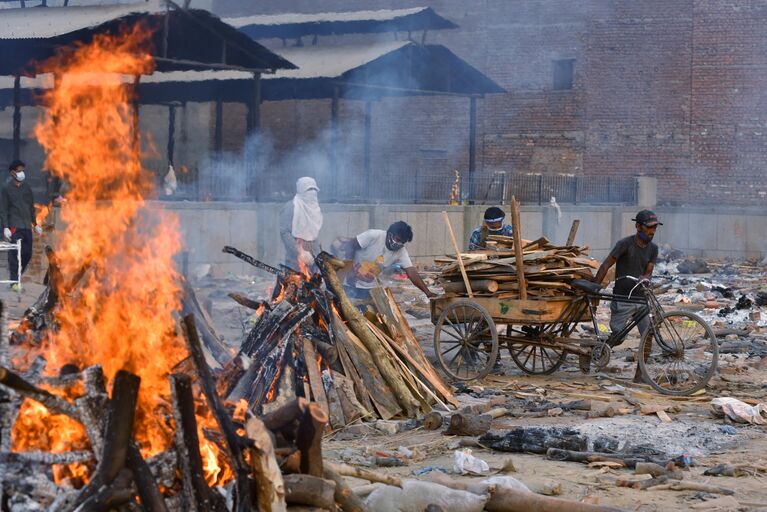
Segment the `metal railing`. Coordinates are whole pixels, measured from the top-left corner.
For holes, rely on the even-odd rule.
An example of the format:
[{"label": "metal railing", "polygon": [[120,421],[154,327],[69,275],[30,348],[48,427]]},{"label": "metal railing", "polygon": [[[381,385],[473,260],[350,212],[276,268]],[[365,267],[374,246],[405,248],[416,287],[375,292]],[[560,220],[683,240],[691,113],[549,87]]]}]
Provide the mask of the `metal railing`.
[{"label": "metal railing", "polygon": [[[456,179],[456,173],[398,169],[394,171],[386,169],[373,173],[369,180],[357,172],[338,173],[332,176],[314,175],[321,189],[320,198],[322,202],[417,204],[507,204],[514,195],[520,203],[537,204],[548,203],[553,196],[558,203],[583,204],[637,204],[637,180],[631,177],[578,176],[558,174],[529,174],[504,172],[486,173],[460,173]],[[169,199],[204,201],[285,201],[294,195],[295,180],[303,174],[295,172],[272,173],[255,171],[251,165],[207,165],[202,168],[176,169],[178,188]],[[162,171],[157,171],[158,181],[162,186]]]}]

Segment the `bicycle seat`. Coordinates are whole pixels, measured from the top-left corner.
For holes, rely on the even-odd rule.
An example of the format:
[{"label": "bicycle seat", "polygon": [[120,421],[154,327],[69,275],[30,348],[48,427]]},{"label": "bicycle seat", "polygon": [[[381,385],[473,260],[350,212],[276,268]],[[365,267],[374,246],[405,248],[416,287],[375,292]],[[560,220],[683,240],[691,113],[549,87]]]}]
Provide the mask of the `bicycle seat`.
[{"label": "bicycle seat", "polygon": [[571,286],[577,289],[591,293],[599,293],[602,288],[600,284],[588,280],[582,279],[578,279],[570,282]]}]

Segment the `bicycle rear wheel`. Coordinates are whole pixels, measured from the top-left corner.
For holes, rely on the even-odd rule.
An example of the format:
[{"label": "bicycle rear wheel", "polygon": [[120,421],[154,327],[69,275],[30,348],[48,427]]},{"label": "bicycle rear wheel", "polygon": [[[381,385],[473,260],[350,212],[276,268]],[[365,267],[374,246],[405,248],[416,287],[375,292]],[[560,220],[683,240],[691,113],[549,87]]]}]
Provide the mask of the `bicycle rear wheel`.
[{"label": "bicycle rear wheel", "polygon": [[712,328],[699,316],[689,312],[674,311],[664,313],[654,330],[648,329],[642,339],[639,347],[638,360],[640,371],[651,386],[662,394],[684,396],[704,388],[716,371],[718,359],[718,344]]}]

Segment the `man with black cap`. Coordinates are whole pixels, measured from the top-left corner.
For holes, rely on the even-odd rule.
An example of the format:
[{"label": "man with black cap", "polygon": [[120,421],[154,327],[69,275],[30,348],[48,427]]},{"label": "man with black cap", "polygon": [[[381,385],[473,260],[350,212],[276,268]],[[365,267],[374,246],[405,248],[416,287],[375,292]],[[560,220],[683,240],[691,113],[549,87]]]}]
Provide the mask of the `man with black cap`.
[{"label": "man with black cap", "polygon": [[[615,282],[613,290],[613,295],[628,296],[636,285],[635,281],[628,279],[619,279],[625,276],[630,276],[641,279],[650,278],[658,255],[658,246],[652,242],[657,226],[661,225],[655,213],[649,210],[641,210],[634,219],[636,230],[635,234],[619,240],[598,270],[593,282],[601,283],[610,268],[616,264]],[[610,305],[611,314],[610,327],[612,333],[616,333],[623,329],[637,310],[644,306],[640,304],[628,304],[612,301]],[[649,317],[645,317],[638,325],[642,337],[649,327]],[[589,362],[588,358],[582,356],[580,360],[582,370],[588,371]],[[633,380],[640,382],[642,377],[638,366]],[[609,345],[614,346],[612,340],[608,340]]]},{"label": "man with black cap", "polygon": [[429,297],[435,297],[434,293],[429,290],[411,261],[405,245],[413,239],[412,228],[403,221],[397,221],[389,226],[387,230],[370,229],[349,240],[347,249],[353,254],[353,267],[347,276],[344,287],[346,292],[351,298],[365,300],[370,298],[370,289],[377,287],[376,279],[384,267],[400,265],[412,283]]},{"label": "man with black cap", "polygon": [[472,232],[469,243],[469,250],[478,250],[485,249],[487,237],[489,235],[513,236],[512,230],[512,226],[503,224],[505,213],[500,207],[490,207],[485,211],[483,219],[484,221],[482,226],[477,228]]}]

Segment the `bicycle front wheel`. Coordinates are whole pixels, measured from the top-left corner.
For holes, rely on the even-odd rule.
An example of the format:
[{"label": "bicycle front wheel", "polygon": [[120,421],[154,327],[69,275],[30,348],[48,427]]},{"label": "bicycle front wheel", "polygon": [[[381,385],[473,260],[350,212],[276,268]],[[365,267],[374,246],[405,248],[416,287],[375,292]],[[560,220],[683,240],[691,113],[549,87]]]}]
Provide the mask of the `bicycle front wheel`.
[{"label": "bicycle front wheel", "polygon": [[654,329],[648,329],[642,339],[639,347],[638,360],[640,371],[651,386],[662,394],[684,396],[704,388],[716,371],[718,359],[718,344],[713,330],[700,316],[684,311],[665,312]]}]

